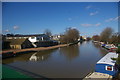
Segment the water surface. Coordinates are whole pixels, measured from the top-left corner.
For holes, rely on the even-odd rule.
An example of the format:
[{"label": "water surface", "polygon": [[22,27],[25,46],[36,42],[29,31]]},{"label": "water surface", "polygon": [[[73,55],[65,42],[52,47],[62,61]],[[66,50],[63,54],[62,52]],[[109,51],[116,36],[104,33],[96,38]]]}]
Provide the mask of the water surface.
[{"label": "water surface", "polygon": [[3,60],[3,63],[6,64],[17,67],[24,70],[40,75],[50,78],[82,78],[86,76],[89,73],[93,71],[94,71],[95,66],[96,62],[104,56],[107,52],[103,49],[97,44],[95,44],[90,41],[85,41],[85,42],[70,46],[56,49],[44,51],[36,52],[32,53],[28,53],[16,56],[17,57],[14,57],[6,59]]}]

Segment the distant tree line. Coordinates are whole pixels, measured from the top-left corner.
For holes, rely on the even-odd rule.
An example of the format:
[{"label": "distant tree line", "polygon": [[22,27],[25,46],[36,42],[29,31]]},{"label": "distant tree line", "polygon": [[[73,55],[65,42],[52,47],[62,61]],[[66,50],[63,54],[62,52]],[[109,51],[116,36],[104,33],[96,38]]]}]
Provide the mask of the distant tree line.
[{"label": "distant tree line", "polygon": [[102,42],[118,45],[116,44],[120,43],[120,33],[116,32],[118,33],[113,33],[113,29],[109,27],[106,28],[102,31],[100,35],[95,35],[91,38],[96,41],[100,41]]},{"label": "distant tree line", "polygon": [[52,32],[48,29],[45,29],[44,34],[48,35],[49,37],[52,36]]}]

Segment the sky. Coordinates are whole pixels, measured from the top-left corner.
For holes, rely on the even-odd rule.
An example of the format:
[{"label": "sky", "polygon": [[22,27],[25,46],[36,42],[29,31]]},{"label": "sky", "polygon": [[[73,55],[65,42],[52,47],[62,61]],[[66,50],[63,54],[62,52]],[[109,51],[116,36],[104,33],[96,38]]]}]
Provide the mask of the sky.
[{"label": "sky", "polygon": [[2,30],[3,34],[11,33],[16,34],[39,34],[44,33],[45,29],[47,29],[51,30],[52,34],[61,34],[65,32],[66,28],[68,28],[70,27],[78,29],[80,33],[80,35],[84,36],[88,36],[99,35],[106,27],[110,27],[114,29],[114,32],[118,32],[118,20],[120,17],[118,14],[118,3],[116,2],[3,2],[2,5]]}]

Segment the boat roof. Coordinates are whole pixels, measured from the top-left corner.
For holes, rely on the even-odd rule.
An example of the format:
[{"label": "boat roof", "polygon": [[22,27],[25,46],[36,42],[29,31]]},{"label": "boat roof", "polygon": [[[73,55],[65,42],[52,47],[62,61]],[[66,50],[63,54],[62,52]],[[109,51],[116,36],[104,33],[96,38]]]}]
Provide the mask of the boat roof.
[{"label": "boat roof", "polygon": [[117,58],[118,56],[119,55],[114,52],[110,52],[107,54],[101,59],[96,63],[99,64],[105,64],[114,65],[116,61],[111,59],[112,58]]}]

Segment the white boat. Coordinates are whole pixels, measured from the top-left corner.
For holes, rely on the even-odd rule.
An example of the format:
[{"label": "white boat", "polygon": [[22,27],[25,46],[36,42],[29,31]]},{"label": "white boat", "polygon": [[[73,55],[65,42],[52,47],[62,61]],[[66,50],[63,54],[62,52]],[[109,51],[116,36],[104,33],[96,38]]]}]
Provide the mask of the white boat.
[{"label": "white boat", "polygon": [[107,44],[106,43],[105,48],[110,49],[117,49],[117,47],[113,44]]}]

